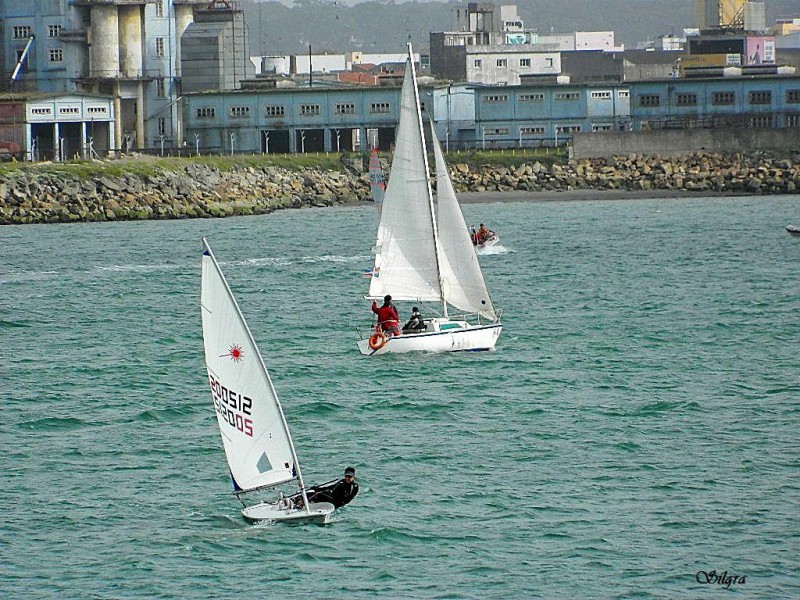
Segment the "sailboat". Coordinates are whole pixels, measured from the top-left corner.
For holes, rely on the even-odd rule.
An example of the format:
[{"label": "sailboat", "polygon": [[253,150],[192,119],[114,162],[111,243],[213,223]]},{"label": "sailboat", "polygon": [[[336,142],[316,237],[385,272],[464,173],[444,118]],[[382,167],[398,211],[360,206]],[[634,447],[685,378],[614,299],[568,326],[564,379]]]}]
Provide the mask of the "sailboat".
[{"label": "sailboat", "polygon": [[[284,414],[267,369],[236,301],[205,237],[203,243],[201,287],[202,326],[208,379],[235,495],[243,503],[242,517],[251,522],[268,520],[327,524],[335,506],[326,502],[309,502],[295,450]],[[300,490],[290,497],[280,497],[276,500],[256,502],[248,506],[243,497],[254,492],[272,489],[295,481]]]},{"label": "sailboat", "polygon": [[[367,298],[375,301],[391,294],[394,301],[426,302],[441,305],[440,315],[425,319],[426,330],[389,337],[377,330],[356,343],[364,356],[419,351],[435,352],[493,350],[502,329],[498,314],[493,306],[433,125],[430,129],[435,160],[437,193],[434,199],[429,174],[428,158],[412,51],[410,43],[401,93],[400,114],[391,169],[383,200],[375,250],[375,260]],[[464,313],[450,316],[450,306]]]},{"label": "sailboat", "polygon": [[382,204],[386,186],[384,179],[384,174],[381,163],[381,159],[377,153],[377,149],[373,149],[370,156],[368,168],[368,172],[373,202],[377,205]]}]

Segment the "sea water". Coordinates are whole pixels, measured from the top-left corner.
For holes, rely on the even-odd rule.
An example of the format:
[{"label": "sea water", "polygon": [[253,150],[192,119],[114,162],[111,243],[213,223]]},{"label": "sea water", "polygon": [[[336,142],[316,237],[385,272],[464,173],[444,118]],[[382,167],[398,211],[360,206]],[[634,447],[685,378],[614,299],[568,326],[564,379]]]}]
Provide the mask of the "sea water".
[{"label": "sea water", "polygon": [[[0,369],[3,397],[0,431],[0,598],[548,598],[715,597],[800,598],[800,381],[800,285],[800,239],[788,236],[784,225],[800,222],[800,196],[471,204],[463,207],[468,222],[483,222],[499,233],[504,252],[479,257],[495,304],[503,310],[504,329],[495,352],[361,357],[354,344],[372,320],[365,294],[379,212],[372,206],[281,211],[266,216],[207,220],[0,227]],[[208,237],[264,356],[284,408],[307,481],[318,482],[338,476],[346,466],[355,465],[362,492],[325,527],[244,523],[231,489],[204,369],[199,304],[201,237]]]}]

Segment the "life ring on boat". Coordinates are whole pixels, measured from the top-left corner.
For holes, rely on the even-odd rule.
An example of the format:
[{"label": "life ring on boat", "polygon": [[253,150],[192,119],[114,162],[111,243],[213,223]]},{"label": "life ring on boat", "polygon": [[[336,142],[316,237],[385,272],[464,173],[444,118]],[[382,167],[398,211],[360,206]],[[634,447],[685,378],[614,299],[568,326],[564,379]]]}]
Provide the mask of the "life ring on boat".
[{"label": "life ring on boat", "polygon": [[386,336],[381,332],[376,332],[371,335],[368,342],[369,346],[372,350],[377,350],[384,346],[386,342]]}]

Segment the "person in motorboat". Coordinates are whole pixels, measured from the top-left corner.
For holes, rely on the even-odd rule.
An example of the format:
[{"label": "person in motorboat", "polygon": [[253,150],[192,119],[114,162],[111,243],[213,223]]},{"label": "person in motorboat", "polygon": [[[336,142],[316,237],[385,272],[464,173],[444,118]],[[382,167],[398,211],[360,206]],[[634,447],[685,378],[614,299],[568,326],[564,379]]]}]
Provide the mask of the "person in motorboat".
[{"label": "person in motorboat", "polygon": [[483,223],[481,223],[478,230],[476,234],[476,243],[480,244],[484,243],[491,237],[492,233],[491,231],[487,229]]},{"label": "person in motorboat", "polygon": [[414,306],[412,309],[411,318],[402,328],[402,333],[417,333],[426,330],[427,326],[424,321],[418,307]]},{"label": "person in motorboat", "polygon": [[[358,493],[359,489],[358,483],[355,480],[355,467],[347,467],[344,471],[344,475],[341,480],[322,485],[306,489],[306,494],[309,502],[328,502],[334,505],[337,509],[347,504],[353,500]],[[293,496],[296,508],[302,507],[302,495]]]},{"label": "person in motorboat", "polygon": [[391,295],[386,295],[382,306],[378,307],[376,301],[373,301],[371,310],[377,315],[378,321],[378,326],[383,333],[388,336],[392,335],[395,336],[400,335],[399,320],[398,314],[391,301]]},{"label": "person in motorboat", "polygon": [[478,245],[477,231],[473,224],[469,227],[470,232],[470,236],[472,241],[474,245]]}]

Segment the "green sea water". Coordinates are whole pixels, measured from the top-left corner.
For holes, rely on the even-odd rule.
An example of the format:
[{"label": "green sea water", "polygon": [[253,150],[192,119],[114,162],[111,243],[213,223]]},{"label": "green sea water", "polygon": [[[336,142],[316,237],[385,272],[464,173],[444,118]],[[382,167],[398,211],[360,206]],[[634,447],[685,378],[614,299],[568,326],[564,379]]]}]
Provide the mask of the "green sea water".
[{"label": "green sea water", "polygon": [[[0,227],[0,379],[4,391],[0,424],[0,598],[624,598],[800,598],[800,353],[800,239],[787,235],[785,225],[800,222],[800,196],[572,202],[469,204],[463,208],[469,223],[483,222],[499,232],[504,251],[480,258],[495,305],[503,310],[504,329],[495,352],[361,357],[355,348],[356,329],[367,330],[371,315],[364,295],[379,213],[372,207],[289,210],[263,216],[231,219]],[[282,401],[307,481],[328,480],[350,464],[357,468],[362,493],[327,526],[250,525],[242,520],[230,485],[204,369],[199,302],[201,236],[207,236],[257,340]]]}]

